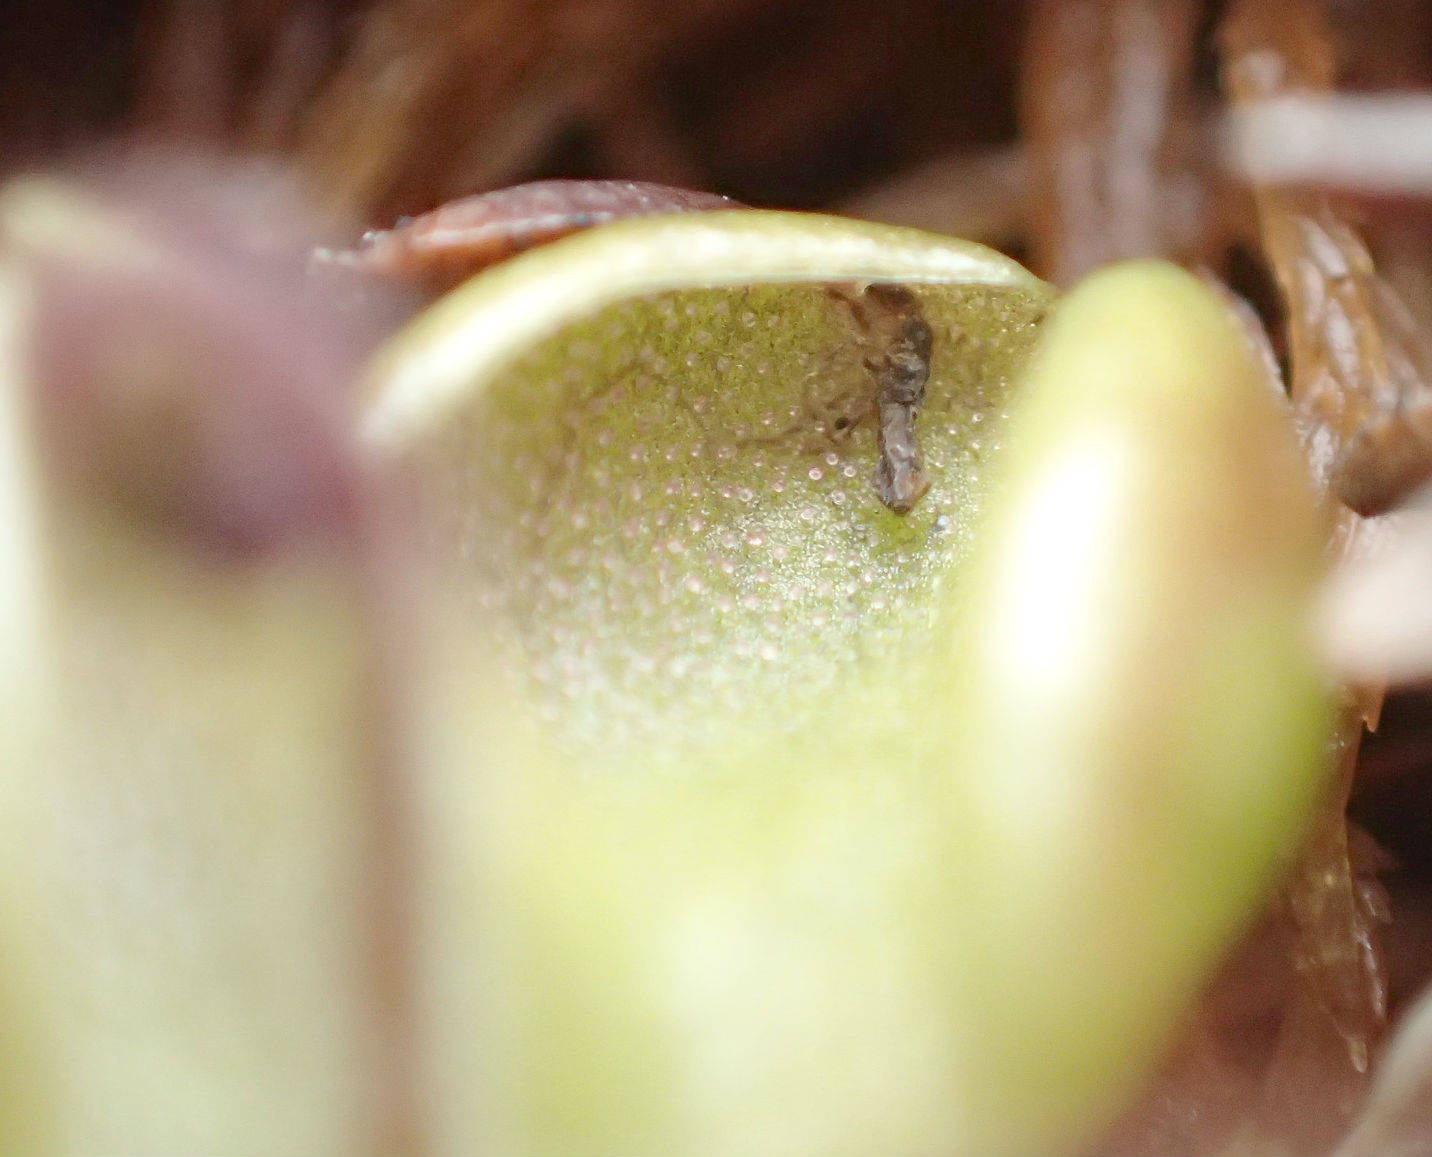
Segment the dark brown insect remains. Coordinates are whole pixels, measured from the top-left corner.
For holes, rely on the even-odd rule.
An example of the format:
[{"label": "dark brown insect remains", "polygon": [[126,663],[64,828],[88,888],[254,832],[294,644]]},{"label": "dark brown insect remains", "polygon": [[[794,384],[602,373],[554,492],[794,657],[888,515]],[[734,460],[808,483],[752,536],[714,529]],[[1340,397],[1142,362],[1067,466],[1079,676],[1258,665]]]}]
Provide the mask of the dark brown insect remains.
[{"label": "dark brown insect remains", "polygon": [[863,329],[873,352],[864,360],[875,381],[879,453],[872,481],[877,496],[891,511],[902,516],[909,513],[930,488],[916,432],[916,422],[923,403],[931,364],[933,337],[913,293],[894,285],[870,285],[854,296],[839,295],[847,302],[858,325]]}]

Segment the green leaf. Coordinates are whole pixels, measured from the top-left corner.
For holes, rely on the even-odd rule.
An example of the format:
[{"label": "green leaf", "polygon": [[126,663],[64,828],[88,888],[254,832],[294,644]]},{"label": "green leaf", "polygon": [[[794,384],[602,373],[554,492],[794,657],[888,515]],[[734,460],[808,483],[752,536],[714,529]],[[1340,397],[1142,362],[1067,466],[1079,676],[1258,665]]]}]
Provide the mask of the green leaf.
[{"label": "green leaf", "polygon": [[[713,213],[598,229],[495,269],[440,303],[383,357],[366,430],[418,494],[416,519],[439,590],[420,733],[432,744],[432,943],[440,1072],[483,1100],[457,1095],[441,1141],[449,1148],[533,1152],[945,1152],[969,1132],[966,1087],[979,1068],[980,1045],[947,1025],[953,945],[965,934],[944,865],[953,831],[942,823],[950,676],[933,630],[958,597],[959,568],[1002,439],[1006,398],[1049,301],[1047,289],[1005,259],[979,247],[911,232],[798,215]],[[878,277],[914,291],[934,334],[934,364],[919,430],[932,481],[931,493],[903,519],[880,505],[870,482],[876,459],[871,350],[844,297],[827,289]]]},{"label": "green leaf", "polygon": [[[377,1149],[389,1061],[377,1055],[384,1010],[373,964],[373,770],[385,753],[373,677],[376,627],[358,550],[331,524],[227,553],[205,538],[204,504],[224,495],[223,469],[250,454],[281,471],[283,448],[227,397],[261,380],[269,348],[250,316],[216,315],[232,288],[220,274],[254,272],[207,236],[200,254],[184,251],[178,226],[157,237],[69,187],[39,180],[10,186],[0,198],[0,806],[6,824],[0,863],[0,1152],[345,1152]],[[282,438],[308,394],[335,383],[297,381]],[[69,360],[40,354],[60,334]],[[230,468],[227,491],[243,491],[245,479]]]},{"label": "green leaf", "polygon": [[[968,575],[967,618],[944,633],[954,725],[948,729],[947,825],[958,837],[958,909],[970,932],[955,953],[964,1002],[957,1025],[983,1042],[973,1150],[1043,1151],[1116,1111],[1147,1073],[1188,1002],[1260,904],[1330,782],[1323,749],[1332,724],[1329,683],[1312,656],[1310,610],[1326,530],[1282,404],[1234,315],[1207,286],[1172,266],[1146,261],[1096,272],[1061,302],[1024,380],[1001,471],[1004,484],[979,533]],[[1037,1110],[1015,1112],[1030,1087],[1042,1090]]]}]

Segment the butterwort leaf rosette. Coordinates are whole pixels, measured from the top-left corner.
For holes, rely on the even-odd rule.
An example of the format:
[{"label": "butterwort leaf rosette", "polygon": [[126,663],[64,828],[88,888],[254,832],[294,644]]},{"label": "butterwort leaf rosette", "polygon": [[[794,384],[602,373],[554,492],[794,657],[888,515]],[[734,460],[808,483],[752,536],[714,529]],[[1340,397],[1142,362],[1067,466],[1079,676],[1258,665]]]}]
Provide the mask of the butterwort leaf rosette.
[{"label": "butterwort leaf rosette", "polygon": [[[369,451],[407,498],[428,609],[413,700],[420,746],[423,977],[437,1135],[443,1147],[501,1152],[1021,1152],[1083,1145],[1133,1091],[1206,974],[1260,902],[1319,792],[1328,697],[1304,636],[1309,592],[1319,570],[1320,519],[1284,414],[1236,320],[1212,292],[1170,267],[1132,266],[1100,275],[1054,310],[1046,287],[989,250],[920,234],[810,216],[725,212],[622,223],[564,240],[484,274],[429,309],[375,364],[362,431]],[[851,307],[871,282],[904,286],[932,330],[933,359],[918,429],[931,489],[905,516],[884,507],[870,484],[878,454],[870,340]]]},{"label": "butterwort leaf rosette", "polygon": [[[214,169],[115,166],[87,192],[49,181],[13,186],[0,203],[0,793],[11,835],[0,847],[0,1111],[5,1145],[18,1151],[721,1153],[1072,1151],[1092,1137],[1146,1073],[1201,980],[1259,902],[1319,792],[1327,697],[1303,636],[1321,529],[1283,413],[1229,313],[1192,278],[1160,265],[1108,271],[1052,308],[1048,288],[990,250],[924,234],[804,215],[728,211],[626,222],[569,238],[490,270],[430,307],[361,371],[382,320],[303,277],[311,236],[283,196]],[[929,490],[902,516],[877,495],[881,378],[890,330],[870,323],[869,286],[893,286],[929,332],[930,370],[915,426]]]}]

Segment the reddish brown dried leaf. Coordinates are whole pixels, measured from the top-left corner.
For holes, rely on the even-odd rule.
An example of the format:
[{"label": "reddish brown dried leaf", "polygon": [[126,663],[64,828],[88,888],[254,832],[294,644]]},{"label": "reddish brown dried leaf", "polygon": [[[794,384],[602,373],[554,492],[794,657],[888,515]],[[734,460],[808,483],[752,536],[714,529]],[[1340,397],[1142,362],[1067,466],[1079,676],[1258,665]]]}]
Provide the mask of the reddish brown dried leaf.
[{"label": "reddish brown dried leaf", "polygon": [[[1264,251],[1285,298],[1293,376],[1291,387],[1316,475],[1345,503],[1364,515],[1384,511],[1432,473],[1432,356],[1395,292],[1378,275],[1363,243],[1320,192],[1254,187]],[[1334,70],[1332,41],[1316,7],[1301,0],[1236,4],[1222,28],[1225,84],[1235,104],[1330,90]]]},{"label": "reddish brown dried leaf", "polygon": [[721,195],[634,181],[552,180],[525,184],[460,199],[390,229],[368,233],[358,251],[327,255],[327,259],[344,266],[414,282],[433,292],[443,292],[488,266],[528,249],[589,227],[631,217],[742,207],[737,202]]},{"label": "reddish brown dried leaf", "polygon": [[[1189,0],[1037,0],[1031,12],[1021,87],[1021,111],[1032,176],[1037,268],[1057,283],[1068,284],[1106,262],[1129,257],[1181,255],[1187,251],[1187,239],[1178,235],[1199,212],[1181,146],[1186,143],[1189,80],[1198,7]],[[1188,200],[1188,213],[1169,213],[1169,201]]]},{"label": "reddish brown dried leaf", "polygon": [[[1292,365],[1291,393],[1314,473],[1340,496],[1387,489],[1387,479],[1378,463],[1362,465],[1347,453],[1381,398],[1407,386],[1390,375],[1386,328],[1381,324],[1389,291],[1380,285],[1360,241],[1318,194],[1254,188],[1264,248],[1286,300]],[[1386,979],[1377,948],[1377,924],[1382,913],[1370,881],[1376,869],[1364,867],[1350,848],[1345,809],[1364,719],[1375,719],[1379,698],[1374,694],[1347,708],[1328,755],[1340,772],[1341,789],[1332,798],[1282,901],[1296,931],[1292,958],[1312,1003],[1298,1009],[1288,1028],[1310,1038],[1330,1025],[1346,1044],[1348,1065],[1361,1074],[1386,1021]],[[1334,72],[1333,46],[1318,5],[1305,0],[1242,0],[1231,7],[1221,28],[1224,82],[1235,103],[1331,86]],[[1266,1102],[1300,1104],[1308,1101],[1307,1084],[1332,1081],[1336,1073],[1305,1064],[1307,1050],[1290,1040],[1265,1075]],[[1356,547],[1360,520],[1346,509],[1338,519],[1333,548],[1344,553]]]}]

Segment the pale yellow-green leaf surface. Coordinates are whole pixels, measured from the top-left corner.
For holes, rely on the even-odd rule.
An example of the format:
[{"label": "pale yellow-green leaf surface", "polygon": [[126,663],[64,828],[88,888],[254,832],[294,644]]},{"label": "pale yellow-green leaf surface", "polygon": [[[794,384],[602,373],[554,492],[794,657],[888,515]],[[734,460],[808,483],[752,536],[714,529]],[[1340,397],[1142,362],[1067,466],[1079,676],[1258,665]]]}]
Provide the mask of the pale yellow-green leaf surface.
[{"label": "pale yellow-green leaf surface", "polygon": [[[937,605],[949,600],[1003,429],[1005,399],[1049,300],[1045,288],[1005,259],[971,244],[803,215],[712,214],[596,230],[495,270],[445,299],[382,358],[367,428],[381,454],[418,493],[416,521],[440,607],[419,732],[431,747],[430,933],[436,1069],[446,1084],[438,1135],[449,1148],[508,1152],[924,1152],[956,1144],[966,1129],[962,1089],[979,1060],[937,1021],[950,990],[944,949],[962,930],[939,913],[949,888],[937,869],[950,835],[934,822],[939,784],[919,755],[950,708],[929,642]],[[869,482],[876,458],[870,351],[836,286],[874,277],[912,284],[934,333],[934,366],[920,429],[933,489],[904,519],[882,507]],[[551,334],[519,353],[492,336],[516,303],[554,311],[526,331]]]},{"label": "pale yellow-green leaf surface", "polygon": [[[951,677],[947,823],[958,835],[957,906],[968,922],[954,968],[966,985],[959,1024],[983,1044],[975,1150],[1045,1151],[1055,1143],[1045,1124],[1115,1111],[1156,1059],[1182,1009],[1264,898],[1329,783],[1321,748],[1331,725],[1331,692],[1313,654],[1310,608],[1326,528],[1279,400],[1233,314],[1206,285],[1172,266],[1147,261],[1096,272],[1063,300],[1025,377],[1000,470],[1005,483],[987,513],[967,575],[967,605],[940,634]],[[1012,1109],[1031,1088],[1042,1090],[1037,1113]]]}]

